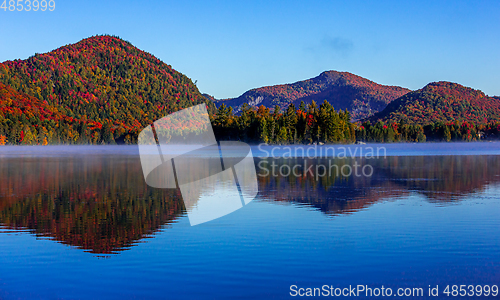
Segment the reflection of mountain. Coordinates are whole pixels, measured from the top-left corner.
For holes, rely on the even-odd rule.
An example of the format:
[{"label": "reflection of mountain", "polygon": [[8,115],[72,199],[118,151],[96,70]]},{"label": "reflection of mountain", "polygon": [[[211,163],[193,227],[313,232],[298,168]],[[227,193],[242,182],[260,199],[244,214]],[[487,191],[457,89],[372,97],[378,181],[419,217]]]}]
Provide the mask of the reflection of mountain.
[{"label": "reflection of mountain", "polygon": [[438,203],[453,201],[470,194],[478,192],[484,189],[488,184],[500,182],[500,156],[407,156],[405,157],[389,157],[385,160],[381,160],[380,167],[383,172],[400,186],[406,189],[418,192],[425,195],[429,201]]},{"label": "reflection of mountain", "polygon": [[[138,156],[127,155],[98,155],[69,155],[50,157],[0,157],[0,224],[6,228],[24,230],[96,253],[114,253],[126,249],[160,229],[162,225],[170,223],[185,210],[178,189],[153,189],[145,185]],[[299,176],[292,173],[288,176],[259,176],[259,198],[270,201],[298,203],[314,207],[328,214],[344,214],[354,212],[386,199],[404,196],[412,192],[424,195],[430,202],[443,203],[458,200],[483,189],[489,184],[500,181],[500,156],[415,156],[411,157],[388,157],[384,159],[305,159],[255,159],[258,174],[263,175],[265,166],[272,172],[272,164],[286,172],[288,166],[291,170],[296,164],[301,167],[296,170]],[[358,170],[360,175],[362,167],[369,164],[373,167],[373,176],[336,176],[336,166],[332,169],[331,176],[315,176],[316,165],[337,166],[339,170],[353,166],[356,161],[359,165]],[[200,173],[205,166],[198,164],[188,171],[193,174]],[[312,165],[312,174],[304,171]],[[263,161],[268,163],[258,165]]]},{"label": "reflection of mountain", "polygon": [[[486,185],[500,181],[500,156],[426,156],[400,157],[396,156],[378,159],[319,159],[282,159],[278,160],[268,159],[262,159],[267,162],[261,165],[273,172],[271,166],[273,162],[277,165],[275,172],[279,175],[278,168],[287,165],[291,168],[298,164],[300,176],[292,174],[288,176],[258,176],[260,197],[274,201],[296,203],[309,205],[329,214],[339,214],[348,213],[362,209],[389,197],[398,197],[406,195],[410,192],[416,192],[422,194],[430,201],[436,203],[444,203],[457,200],[463,197],[482,190]],[[335,176],[335,168],[332,169],[332,176],[319,176],[317,181],[315,175],[316,166],[325,166],[327,170],[333,165],[338,166],[340,171],[345,164],[353,169],[355,160],[360,165],[359,170],[366,165],[370,165],[374,168],[372,177],[350,175],[346,177],[341,175]],[[257,169],[260,175],[266,174],[266,170],[262,167]],[[312,165],[312,171],[304,175],[304,170]],[[344,167],[345,173],[348,173],[348,167]],[[324,171],[319,167],[320,174]],[[284,168],[286,174],[289,168]]]},{"label": "reflection of mountain", "polygon": [[[287,164],[291,168],[298,165],[297,172],[300,176],[293,175],[287,176],[258,176],[259,182],[259,190],[261,198],[282,202],[289,202],[309,205],[319,209],[323,212],[336,215],[353,212],[369,206],[383,198],[399,196],[407,192],[375,169],[373,176],[343,176],[341,171],[344,170],[344,174],[348,174],[350,168],[355,171],[353,159],[280,159],[273,162],[280,167]],[[358,174],[362,175],[362,165],[370,164],[375,160],[357,159],[361,167],[358,167]],[[271,166],[273,159],[269,159],[267,164],[261,164],[272,172]],[[266,174],[264,168],[257,168],[260,175]],[[321,175],[325,169],[327,175]],[[330,166],[338,166],[338,174],[335,167]],[[315,172],[318,166],[319,173]],[[318,174],[318,181],[315,175]],[[310,172],[303,170],[312,170]]]},{"label": "reflection of mountain", "polygon": [[174,220],[184,207],[176,190],[164,190],[148,188],[145,184],[137,157],[126,156],[122,157],[99,156],[98,159],[82,159],[70,157],[18,158],[0,159],[0,174],[2,181],[0,188],[0,223],[10,229],[26,229],[38,235],[50,237],[60,242],[88,250],[94,253],[113,253],[128,248],[139,240],[157,231],[161,226]]}]

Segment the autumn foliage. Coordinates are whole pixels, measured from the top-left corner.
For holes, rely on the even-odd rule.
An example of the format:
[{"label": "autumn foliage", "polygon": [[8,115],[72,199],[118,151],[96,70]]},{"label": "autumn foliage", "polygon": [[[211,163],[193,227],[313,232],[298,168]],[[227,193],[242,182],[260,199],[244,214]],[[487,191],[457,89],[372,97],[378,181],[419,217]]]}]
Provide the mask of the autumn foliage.
[{"label": "autumn foliage", "polygon": [[[0,145],[95,144],[135,144],[140,130],[155,121],[173,112],[202,103],[206,103],[216,133],[219,138],[271,143],[349,143],[357,141],[379,142],[424,141],[428,140],[447,141],[470,141],[500,137],[500,97],[488,97],[481,91],[448,82],[434,82],[414,92],[400,87],[381,85],[347,72],[327,71],[314,78],[290,84],[270,86],[251,90],[236,99],[216,100],[208,95],[202,95],[190,79],[152,55],[138,49],[120,38],[111,36],[94,36],[44,54],[37,54],[25,60],[0,62]],[[185,137],[201,131],[199,120],[183,124],[163,124],[156,133],[167,139],[175,132]]]},{"label": "autumn foliage", "polygon": [[446,82],[433,82],[421,89],[407,94],[390,103],[383,111],[369,119],[373,122],[380,120],[387,122],[397,122],[402,119],[407,123],[425,125],[437,122],[452,123],[457,121],[461,123],[466,122],[480,124],[484,124],[496,122],[500,122],[500,99],[497,97],[488,97],[481,91],[466,87],[456,83]]},{"label": "autumn foliage", "polygon": [[337,110],[349,110],[353,120],[357,120],[365,118],[385,108],[385,106],[393,100],[409,92],[411,90],[395,86],[389,86],[381,85],[359,76],[347,72],[327,71],[314,78],[294,83],[263,87],[250,90],[237,98],[218,101],[219,105],[223,103],[227,106],[232,106],[236,113],[240,112],[241,105],[245,103],[255,107],[262,105],[271,108],[277,105],[282,109],[286,109],[288,105],[292,103],[297,106],[303,101],[306,105],[314,101],[321,104],[325,99]]},{"label": "autumn foliage", "polygon": [[214,109],[213,104],[204,98],[190,79],[150,54],[136,48],[128,42],[112,36],[95,36],[44,54],[37,54],[25,60],[6,61],[0,64],[0,81],[3,92],[0,96],[1,105],[0,118],[0,134],[8,135],[9,143],[20,143],[39,144],[47,137],[49,143],[135,143],[139,131],[145,126],[162,117],[183,108],[206,102],[210,110]]}]

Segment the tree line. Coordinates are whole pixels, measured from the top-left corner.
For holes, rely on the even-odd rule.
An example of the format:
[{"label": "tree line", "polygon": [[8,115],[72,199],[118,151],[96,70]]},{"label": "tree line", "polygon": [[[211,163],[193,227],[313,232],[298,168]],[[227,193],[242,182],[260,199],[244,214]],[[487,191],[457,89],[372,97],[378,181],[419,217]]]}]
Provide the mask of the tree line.
[{"label": "tree line", "polygon": [[294,104],[290,104],[286,110],[282,111],[277,105],[272,112],[266,107],[253,108],[244,104],[239,115],[234,115],[231,108],[222,104],[212,118],[212,122],[216,136],[220,139],[233,140],[240,140],[248,142],[276,144],[350,143],[359,142],[412,142],[441,141],[445,142],[456,141],[474,141],[500,138],[500,123],[480,124],[464,121],[457,121],[448,123],[436,122],[425,125],[408,123],[403,119],[396,122],[385,122],[379,121],[373,124],[369,121],[351,123],[349,111],[336,110],[326,100],[319,106],[313,101],[307,106],[303,101],[297,109]]},{"label": "tree line", "polygon": [[[210,116],[217,140],[238,140],[251,143],[284,144],[306,144],[372,142],[388,143],[393,142],[419,142],[434,141],[438,142],[465,141],[476,141],[488,139],[496,139],[500,137],[500,123],[480,124],[464,121],[457,121],[449,123],[437,122],[424,125],[407,123],[403,119],[396,122],[385,122],[379,121],[373,124],[368,121],[352,123],[349,111],[335,110],[332,105],[325,100],[319,107],[314,101],[307,105],[303,102],[297,107],[292,103],[283,111],[278,105],[272,110],[263,106],[256,108],[244,104],[239,115],[234,114],[232,108],[223,104]],[[139,130],[125,132],[111,122],[104,122],[101,127],[92,126],[81,120],[62,118],[57,120],[40,118],[34,115],[19,114],[21,115],[6,115],[0,121],[0,145],[94,144],[136,144]]]}]

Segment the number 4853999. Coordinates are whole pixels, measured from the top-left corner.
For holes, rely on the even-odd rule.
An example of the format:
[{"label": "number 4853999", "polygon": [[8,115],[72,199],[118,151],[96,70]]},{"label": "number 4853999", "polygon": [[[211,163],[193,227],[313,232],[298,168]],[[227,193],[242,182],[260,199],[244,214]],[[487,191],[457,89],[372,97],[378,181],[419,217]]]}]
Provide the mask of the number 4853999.
[{"label": "number 4853999", "polygon": [[50,11],[54,11],[56,5],[54,0],[48,0],[50,1],[44,0],[14,0],[6,1],[8,0],[3,0],[2,4],[0,7],[0,9],[12,11],[39,11],[37,10],[46,11],[47,9]]}]

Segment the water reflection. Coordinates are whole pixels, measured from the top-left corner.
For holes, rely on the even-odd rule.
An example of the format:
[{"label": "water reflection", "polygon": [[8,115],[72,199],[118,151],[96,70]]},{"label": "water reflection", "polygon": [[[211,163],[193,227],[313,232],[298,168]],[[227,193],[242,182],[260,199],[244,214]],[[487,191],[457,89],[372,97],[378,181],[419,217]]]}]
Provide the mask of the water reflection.
[{"label": "water reflection", "polygon": [[408,190],[417,191],[426,196],[430,202],[439,203],[456,201],[471,193],[476,193],[482,191],[487,185],[500,181],[500,156],[421,156],[413,157],[393,157],[379,162],[379,169],[398,185]]},{"label": "water reflection", "polygon": [[[348,213],[362,209],[382,200],[404,196],[411,192],[419,193],[425,196],[428,201],[439,204],[444,204],[459,200],[465,196],[483,190],[488,184],[500,181],[500,156],[394,156],[392,157],[372,159],[360,158],[330,159],[262,159],[256,163],[261,166],[258,171],[260,197],[272,201],[288,202],[309,205],[331,215]],[[323,177],[324,169],[320,166],[326,166],[327,171],[332,166],[337,166],[339,170],[355,169],[356,164],[361,168],[368,165],[374,168],[372,176],[364,176],[361,171],[357,177],[354,172],[348,176],[349,172],[336,172],[336,168],[332,168],[332,172]],[[288,173],[287,170],[299,165],[297,169],[302,171]],[[283,175],[277,168],[288,165]],[[277,167],[275,174],[270,166],[274,163]]]},{"label": "water reflection", "polygon": [[21,157],[0,159],[0,174],[2,181],[0,188],[0,222],[9,229],[26,229],[38,235],[52,238],[63,243],[78,247],[94,253],[108,254],[127,249],[139,240],[152,234],[163,225],[173,221],[183,210],[179,194],[176,190],[165,190],[149,188],[144,183],[138,158],[133,156],[86,156],[82,157]]},{"label": "water reflection", "polygon": [[[175,221],[185,210],[179,191],[175,189],[153,189],[145,184],[138,155],[68,155],[60,157],[55,156],[39,157],[0,157],[0,222],[6,229],[27,230],[37,235],[52,238],[62,243],[81,248],[93,253],[115,253],[129,248],[142,239],[151,235],[165,225]],[[388,157],[384,159],[316,159],[255,159],[259,183],[259,198],[265,201],[289,202],[310,206],[332,215],[351,213],[383,200],[404,196],[412,192],[421,193],[431,202],[443,204],[459,200],[463,197],[482,190],[489,184],[499,182],[500,156],[414,156],[410,157]],[[337,165],[340,169],[344,166],[369,165],[373,167],[373,176],[345,176],[334,172],[329,176],[318,176],[313,172],[303,172],[297,176],[291,172],[286,176],[278,173],[274,177],[272,173],[265,176],[266,172],[259,163],[264,162],[269,166],[273,163],[280,167],[286,165],[292,168],[297,164],[311,166],[314,171],[317,165]],[[201,172],[195,168],[190,172]]]}]

